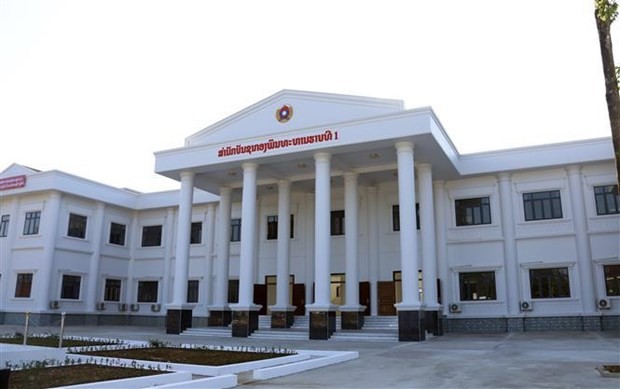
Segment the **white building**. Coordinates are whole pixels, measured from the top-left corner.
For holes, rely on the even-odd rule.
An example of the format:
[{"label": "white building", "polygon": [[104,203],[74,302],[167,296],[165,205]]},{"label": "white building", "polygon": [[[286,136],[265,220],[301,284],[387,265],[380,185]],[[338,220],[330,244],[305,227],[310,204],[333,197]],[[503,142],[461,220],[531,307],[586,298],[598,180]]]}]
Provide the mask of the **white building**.
[{"label": "white building", "polygon": [[597,139],[464,155],[458,153],[431,108],[405,110],[401,101],[284,90],[187,138],[184,147],[156,153],[156,172],[180,181],[180,191],[145,194],[110,187],[59,171],[40,172],[14,163],[3,172],[0,184],[1,323],[18,323],[29,310],[42,325],[56,321],[60,310],[79,323],[161,325],[176,334],[190,326],[232,326],[233,336],[248,336],[258,327],[258,314],[271,314],[273,327],[290,327],[296,315],[310,315],[309,338],[326,339],[335,331],[336,315],[341,315],[342,328],[360,329],[366,316],[397,315],[400,340],[424,340],[426,330],[439,335],[444,331],[604,330],[620,328],[620,205],[610,138]]}]

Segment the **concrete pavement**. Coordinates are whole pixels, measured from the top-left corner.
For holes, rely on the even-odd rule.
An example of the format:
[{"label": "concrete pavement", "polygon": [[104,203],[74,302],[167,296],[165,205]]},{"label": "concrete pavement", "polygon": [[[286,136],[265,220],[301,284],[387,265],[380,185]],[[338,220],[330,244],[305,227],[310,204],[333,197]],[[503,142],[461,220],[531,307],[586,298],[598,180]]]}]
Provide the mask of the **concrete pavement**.
[{"label": "concrete pavement", "polygon": [[[340,350],[359,351],[359,359],[323,368],[265,381],[252,381],[245,377],[240,377],[241,385],[250,388],[494,388],[620,388],[620,378],[604,378],[595,370],[598,365],[609,364],[620,365],[620,333],[604,332],[539,332],[492,334],[449,334],[420,343],[325,341],[284,341],[235,338],[212,338],[178,335],[166,335],[164,328],[101,326],[66,327],[66,335],[107,337],[140,340],[156,339],[173,343],[185,343],[223,345],[248,345],[260,347],[280,347],[297,349]],[[0,329],[2,333],[23,330],[16,326],[2,325]],[[37,332],[47,332],[47,328],[35,328]],[[50,332],[57,333],[59,328],[51,328]]]}]

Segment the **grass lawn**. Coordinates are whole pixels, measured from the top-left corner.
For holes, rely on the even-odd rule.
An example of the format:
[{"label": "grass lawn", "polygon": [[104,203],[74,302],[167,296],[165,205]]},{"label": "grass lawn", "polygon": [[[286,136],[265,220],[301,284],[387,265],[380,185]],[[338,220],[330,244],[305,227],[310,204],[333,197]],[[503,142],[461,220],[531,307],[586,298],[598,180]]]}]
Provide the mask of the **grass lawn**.
[{"label": "grass lawn", "polygon": [[[27,345],[58,348],[59,337],[55,335],[48,335],[46,336],[30,336],[27,340]],[[63,338],[62,347],[76,347],[85,346],[108,345],[119,343],[116,341],[101,341]],[[16,335],[18,336],[0,337],[0,343],[17,344],[23,344],[23,336]]]}]

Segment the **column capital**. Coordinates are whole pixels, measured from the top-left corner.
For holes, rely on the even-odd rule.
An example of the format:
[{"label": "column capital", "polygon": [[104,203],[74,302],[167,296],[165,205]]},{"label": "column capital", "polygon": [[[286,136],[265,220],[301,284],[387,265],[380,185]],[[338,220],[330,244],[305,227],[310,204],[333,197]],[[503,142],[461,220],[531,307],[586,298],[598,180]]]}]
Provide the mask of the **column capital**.
[{"label": "column capital", "polygon": [[416,163],[415,166],[416,170],[421,173],[431,173],[432,171],[432,165],[428,163]]},{"label": "column capital", "polygon": [[258,164],[249,162],[247,163],[242,164],[242,168],[244,172],[249,171],[256,171],[258,167]]},{"label": "column capital", "polygon": [[224,186],[219,188],[220,196],[225,195],[230,195],[232,192],[232,188],[230,187]]},{"label": "column capital", "polygon": [[182,179],[189,178],[193,178],[195,175],[195,173],[191,171],[182,171],[180,174],[180,178]]},{"label": "column capital", "polygon": [[355,179],[360,175],[356,172],[345,172],[343,175],[344,179],[347,180],[353,180]]},{"label": "column capital", "polygon": [[395,145],[397,152],[412,152],[414,149],[414,143],[412,142],[406,141],[402,141],[400,142],[396,142]]},{"label": "column capital", "polygon": [[567,171],[569,175],[580,174],[581,172],[581,167],[578,165],[570,165],[566,167],[566,171]]},{"label": "column capital", "polygon": [[279,179],[277,183],[279,188],[282,187],[289,187],[291,185],[291,181],[287,179]]},{"label": "column capital", "polygon": [[331,154],[326,152],[318,152],[314,154],[314,157],[315,161],[319,162],[320,161],[329,161],[331,158]]},{"label": "column capital", "polygon": [[511,173],[507,172],[501,172],[497,174],[499,181],[509,181],[511,178]]}]

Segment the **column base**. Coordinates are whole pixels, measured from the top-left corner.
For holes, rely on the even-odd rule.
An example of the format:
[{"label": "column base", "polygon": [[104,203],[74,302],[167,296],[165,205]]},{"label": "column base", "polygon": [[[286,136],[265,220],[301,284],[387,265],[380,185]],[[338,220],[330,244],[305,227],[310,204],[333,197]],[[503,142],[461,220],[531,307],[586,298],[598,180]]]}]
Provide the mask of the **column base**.
[{"label": "column base", "polygon": [[358,330],[362,328],[364,324],[364,311],[341,311],[341,329],[346,330]]},{"label": "column base", "polygon": [[188,328],[191,328],[192,324],[192,309],[168,309],[166,316],[166,334],[179,334]]},{"label": "column base", "polygon": [[442,317],[439,311],[435,310],[425,311],[424,317],[425,323],[425,330],[431,333],[435,336],[443,336],[443,328]]},{"label": "column base", "polygon": [[408,310],[406,311],[398,311],[398,323],[399,341],[424,341],[426,332],[425,323],[425,310]]},{"label": "column base", "polygon": [[232,337],[249,337],[254,331],[258,329],[258,310],[238,311],[232,311]]},{"label": "column base", "polygon": [[208,319],[208,327],[226,327],[232,322],[232,318],[231,311],[227,309],[218,309],[216,310],[210,310],[210,315]]},{"label": "column base", "polygon": [[293,325],[294,321],[294,311],[284,310],[277,310],[271,309],[271,328],[289,328]]},{"label": "column base", "polygon": [[332,334],[336,331],[336,311],[310,311],[310,318],[309,339],[322,340],[326,340],[330,338]]}]

